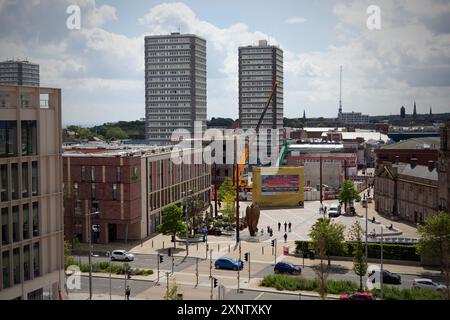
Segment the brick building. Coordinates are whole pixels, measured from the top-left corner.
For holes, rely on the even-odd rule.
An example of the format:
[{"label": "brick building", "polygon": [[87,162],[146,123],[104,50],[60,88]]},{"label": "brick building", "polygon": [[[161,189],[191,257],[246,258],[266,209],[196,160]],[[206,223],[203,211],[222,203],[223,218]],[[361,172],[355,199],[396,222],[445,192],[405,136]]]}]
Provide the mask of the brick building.
[{"label": "brick building", "polygon": [[[88,240],[88,213],[99,211],[101,214],[91,216],[91,224],[100,226],[99,232],[94,232],[93,241],[100,243],[106,243],[118,240],[136,240],[146,238],[155,234],[157,225],[161,223],[161,212],[163,208],[171,204],[180,204],[183,199],[184,193],[192,189],[192,195],[198,195],[205,203],[209,203],[211,181],[210,166],[206,164],[176,164],[171,161],[171,148],[139,147],[126,148],[122,147],[106,147],[86,148],[82,146],[66,148],[63,157],[65,196],[65,235],[67,240],[77,236],[83,242]],[[195,152],[187,150],[193,158]]]}]

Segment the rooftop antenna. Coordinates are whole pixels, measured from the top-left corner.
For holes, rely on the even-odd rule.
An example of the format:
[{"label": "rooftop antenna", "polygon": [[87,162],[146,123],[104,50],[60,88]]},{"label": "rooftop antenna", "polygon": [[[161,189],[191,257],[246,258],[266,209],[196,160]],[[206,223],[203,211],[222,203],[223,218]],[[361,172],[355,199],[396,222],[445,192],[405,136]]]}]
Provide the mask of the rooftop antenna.
[{"label": "rooftop antenna", "polygon": [[340,91],[339,108],[339,114],[343,113],[342,112],[342,64],[340,67]]}]

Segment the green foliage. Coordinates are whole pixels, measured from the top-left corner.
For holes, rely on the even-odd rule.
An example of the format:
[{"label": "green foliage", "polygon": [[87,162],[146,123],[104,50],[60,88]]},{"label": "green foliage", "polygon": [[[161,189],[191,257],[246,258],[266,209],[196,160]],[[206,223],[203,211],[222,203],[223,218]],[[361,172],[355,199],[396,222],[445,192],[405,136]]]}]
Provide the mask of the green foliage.
[{"label": "green foliage", "polygon": [[115,127],[110,127],[112,128],[107,128],[104,137],[109,141],[120,140],[127,139],[128,137],[128,136],[121,128]]},{"label": "green foliage", "polygon": [[[280,274],[273,275],[269,275],[264,277],[260,284],[265,287],[272,287],[278,290],[299,291],[319,291],[320,284],[318,280],[316,279],[311,280],[296,276],[292,276]],[[327,280],[325,288],[326,292],[332,294],[354,293],[358,288],[357,284],[351,281],[343,281]]]},{"label": "green foliage", "polygon": [[447,250],[447,255],[450,255],[449,248],[450,250],[450,214],[445,212],[440,211],[437,215],[431,217],[427,220],[425,225],[419,225],[418,230],[420,235],[420,239],[417,248],[418,252],[428,257],[437,258],[442,262],[444,256]]},{"label": "green foliage", "polygon": [[[149,269],[141,269],[137,268],[135,269],[131,268],[128,263],[124,263],[120,265],[111,263],[111,274],[124,275],[128,270],[132,272],[130,273],[136,275],[141,275],[145,276],[153,274],[153,270]],[[95,263],[92,264],[92,272],[97,273],[95,272],[102,273],[110,273],[110,263],[105,261],[101,262]],[[80,266],[76,261],[73,265],[79,265],[80,269],[80,271],[85,273],[89,272],[89,264],[81,264]]]},{"label": "green foliage", "polygon": [[365,255],[365,246],[362,240],[365,233],[359,222],[360,221],[355,221],[355,222],[350,229],[349,236],[350,234],[350,239],[354,241],[352,253],[354,257],[353,261],[354,263],[353,270],[357,276],[358,274],[360,281],[360,286],[359,291],[363,291],[362,277],[367,274],[368,264]]},{"label": "green foliage", "polygon": [[207,126],[208,128],[215,127],[220,127],[227,128],[231,129],[234,122],[234,120],[230,118],[218,118],[212,117],[212,119],[208,121],[207,122]]},{"label": "green foliage", "polygon": [[222,184],[221,185],[218,190],[218,199],[221,201],[225,201],[225,196],[228,195],[232,195],[234,198],[236,194],[236,190],[232,183],[232,179],[230,177],[226,177]]},{"label": "green foliage", "polygon": [[[443,300],[443,294],[436,291],[419,288],[414,288],[408,289],[410,288],[401,289],[390,286],[383,286],[383,299],[386,300]],[[374,289],[370,292],[372,292],[373,296],[377,298],[381,298],[381,289]]]},{"label": "green foliage", "polygon": [[284,127],[297,128],[303,128],[304,124],[303,118],[297,118],[291,119],[287,118],[283,118],[283,121]]},{"label": "green foliage", "polygon": [[167,300],[183,300],[183,295],[179,292],[179,287],[175,280],[175,278],[172,278],[172,281],[168,291],[164,296],[164,299]]},{"label": "green foliage", "polygon": [[[383,255],[384,259],[393,260],[417,261],[421,261],[420,255],[416,251],[416,245],[388,244],[383,244]],[[381,255],[381,248],[380,244],[374,243],[368,243],[368,258],[380,259]],[[347,242],[343,245],[347,248],[339,254],[332,254],[335,256],[351,257],[354,250],[354,244],[351,242]],[[302,246],[303,244],[306,252],[313,250],[313,247],[311,241],[296,241],[296,252],[298,253],[302,252]]]},{"label": "green foliage", "polygon": [[186,226],[182,219],[182,214],[181,210],[178,206],[174,205],[170,205],[163,209],[162,216],[162,223],[156,227],[159,232],[165,235],[178,235],[182,234],[186,232]]},{"label": "green foliage", "polygon": [[345,227],[340,224],[336,224],[331,221],[331,219],[325,218],[319,218],[315,224],[312,227],[309,235],[312,239],[311,244],[314,250],[320,255],[320,247],[322,240],[325,247],[325,253],[328,255],[337,255],[345,253],[345,247],[344,243],[345,239],[344,233]]},{"label": "green foliage", "polygon": [[353,181],[349,180],[345,180],[341,185],[338,197],[338,198],[341,204],[342,203],[350,204],[357,199],[358,199],[359,195],[356,189],[355,188]]}]

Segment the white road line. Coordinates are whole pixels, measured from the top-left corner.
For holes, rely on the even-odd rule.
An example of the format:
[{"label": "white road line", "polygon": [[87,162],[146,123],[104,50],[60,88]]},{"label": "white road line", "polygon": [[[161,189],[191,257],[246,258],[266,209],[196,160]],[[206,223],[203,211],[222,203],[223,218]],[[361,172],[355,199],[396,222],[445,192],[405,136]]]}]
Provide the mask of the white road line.
[{"label": "white road line", "polygon": [[263,295],[264,295],[265,292],[261,292],[254,300],[259,300],[259,298]]}]

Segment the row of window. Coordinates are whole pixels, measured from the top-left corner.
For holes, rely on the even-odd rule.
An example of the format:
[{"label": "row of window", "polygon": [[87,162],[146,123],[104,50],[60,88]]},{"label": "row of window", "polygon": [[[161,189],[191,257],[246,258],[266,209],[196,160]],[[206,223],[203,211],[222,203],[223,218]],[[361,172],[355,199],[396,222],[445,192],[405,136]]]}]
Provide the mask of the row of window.
[{"label": "row of window", "polygon": [[17,242],[30,239],[39,236],[39,207],[38,202],[33,202],[30,210],[30,204],[27,203],[20,206],[12,206],[11,210],[7,207],[1,208],[1,233],[2,245],[6,245]]},{"label": "row of window", "polygon": [[[18,135],[17,130],[17,121],[8,121],[2,120],[0,123],[0,157],[11,157],[18,156],[17,139]],[[24,120],[21,123],[21,140],[19,144],[21,147],[20,151],[22,156],[33,155],[37,155],[37,126],[36,121]]]},{"label": "row of window", "polygon": [[[38,161],[27,162],[6,164],[0,164],[0,202],[4,202],[38,195]],[[19,190],[19,170],[22,178],[22,190]]]},{"label": "row of window", "polygon": [[[2,288],[4,289],[21,283],[32,279],[32,277],[40,277],[40,246],[39,241],[30,245],[24,245],[23,247],[2,251],[1,257],[2,261],[1,263],[2,267]],[[21,272],[23,269],[23,279],[21,279]],[[23,260],[22,263],[20,257],[22,253]],[[12,269],[10,262],[12,259]],[[10,280],[12,274],[12,284]]]},{"label": "row of window", "polygon": [[[117,182],[121,182],[122,176],[121,171],[121,167],[117,166],[115,169],[115,177]],[[90,169],[90,181],[94,182],[95,180],[96,182],[96,168],[95,166],[91,166]],[[81,181],[83,182],[87,181],[86,170],[86,166],[81,166],[81,173],[80,178],[81,176]]]}]

